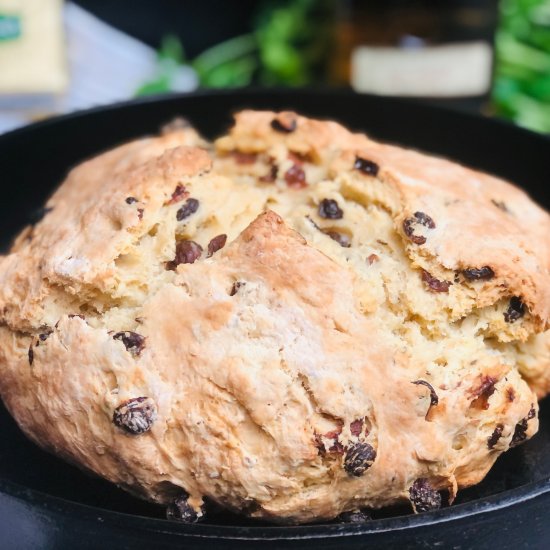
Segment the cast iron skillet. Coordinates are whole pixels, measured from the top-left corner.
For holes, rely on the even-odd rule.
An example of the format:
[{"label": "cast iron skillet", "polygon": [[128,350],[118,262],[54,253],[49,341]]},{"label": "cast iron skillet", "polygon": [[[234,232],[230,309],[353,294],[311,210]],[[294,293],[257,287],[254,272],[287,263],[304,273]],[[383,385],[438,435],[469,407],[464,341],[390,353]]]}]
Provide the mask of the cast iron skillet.
[{"label": "cast iron skillet", "polygon": [[[438,546],[457,548],[542,548],[550,537],[550,523],[545,516],[550,504],[550,405],[541,404],[541,430],[534,439],[502,456],[482,484],[460,493],[453,507],[415,516],[405,507],[375,513],[372,521],[359,525],[336,523],[289,527],[269,526],[214,511],[206,524],[186,525],[165,521],[163,509],[137,500],[104,481],[89,476],[42,451],[26,440],[3,407],[0,412],[0,547],[4,548],[96,548],[100,546],[123,548],[265,548],[405,548]],[[290,108],[314,116],[336,119],[352,128],[365,131],[378,138],[440,154],[509,179],[524,187],[541,203],[549,206],[550,140],[505,124],[414,103],[338,92],[280,91],[244,91],[171,96],[93,110],[52,120],[0,136],[1,199],[0,204],[0,233],[5,247],[18,229],[33,219],[32,215],[75,163],[133,137],[156,132],[159,126],[179,114],[188,118],[209,138],[228,128],[231,112],[244,107],[279,109]]]}]

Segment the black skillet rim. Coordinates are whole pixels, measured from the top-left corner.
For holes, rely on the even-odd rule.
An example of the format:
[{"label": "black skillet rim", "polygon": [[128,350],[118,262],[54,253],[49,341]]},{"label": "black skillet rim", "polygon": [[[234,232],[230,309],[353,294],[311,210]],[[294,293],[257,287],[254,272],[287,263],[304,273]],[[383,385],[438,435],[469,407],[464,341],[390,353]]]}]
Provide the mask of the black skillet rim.
[{"label": "black skillet rim", "polygon": [[251,541],[294,540],[326,539],[393,532],[405,532],[422,527],[443,526],[465,519],[472,519],[498,511],[508,509],[527,502],[550,492],[550,477],[466,503],[452,506],[435,511],[374,520],[363,524],[349,524],[343,523],[327,524],[256,526],[234,526],[210,524],[185,524],[168,520],[124,513],[74,502],[22,486],[5,479],[0,479],[0,493],[10,496],[45,512],[49,515],[76,516],[81,520],[97,523],[106,527],[110,524],[136,531],[195,538]]},{"label": "black skillet rim", "polygon": [[372,101],[388,105],[406,104],[412,108],[425,110],[429,112],[439,112],[448,116],[456,116],[474,121],[484,120],[483,124],[488,124],[528,136],[532,138],[550,142],[550,135],[536,133],[532,131],[501,118],[491,118],[465,110],[450,107],[444,104],[431,104],[424,101],[401,96],[385,96],[355,92],[349,88],[324,86],[297,88],[272,88],[252,87],[241,89],[200,89],[192,92],[155,94],[109,104],[97,106],[47,118],[0,134],[0,146],[4,141],[38,130],[74,119],[91,116],[97,113],[102,113],[158,103],[166,103],[183,100],[187,98],[213,98],[239,95],[242,99],[275,95],[291,100],[296,96],[316,98],[332,96],[336,99],[342,100],[353,97],[364,97],[368,101]]},{"label": "black skillet rim", "polygon": [[[446,524],[463,519],[476,517],[527,502],[550,492],[550,476],[500,493],[436,511],[374,520],[363,524],[315,524],[291,526],[276,525],[272,526],[196,524],[190,525],[96,507],[55,496],[15,483],[7,479],[0,479],[0,492],[51,514],[70,516],[77,514],[82,520],[99,521],[106,526],[110,523],[136,531],[202,539],[217,539],[251,541],[325,539],[409,530],[421,527]],[[295,95],[306,97],[337,96],[341,99],[359,95],[347,89],[319,88],[313,89],[251,89],[241,90],[202,90],[193,92],[144,97],[105,106],[100,106],[55,117],[19,128],[0,135],[0,147],[6,142],[37,130],[47,129],[65,121],[152,104],[174,102],[196,97],[209,98],[236,95],[245,100],[249,97],[274,94],[291,99]],[[392,98],[360,94],[372,100],[389,105],[393,102],[401,104],[407,103],[413,108],[469,119],[473,123],[491,125],[497,130],[501,128],[533,139],[550,142],[550,136],[540,135],[502,120],[483,118],[470,112],[462,112],[440,105],[430,105],[404,98]]]}]

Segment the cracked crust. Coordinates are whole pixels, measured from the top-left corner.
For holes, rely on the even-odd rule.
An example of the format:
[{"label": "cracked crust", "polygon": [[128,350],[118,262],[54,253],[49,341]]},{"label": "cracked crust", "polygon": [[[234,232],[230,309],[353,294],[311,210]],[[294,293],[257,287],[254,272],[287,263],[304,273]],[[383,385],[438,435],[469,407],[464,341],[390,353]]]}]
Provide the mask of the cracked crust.
[{"label": "cracked crust", "polygon": [[[333,123],[309,120],[297,115],[247,111],[237,115],[236,126],[210,151],[190,127],[126,145],[79,165],[47,203],[52,209],[39,224],[19,237],[11,253],[0,260],[0,393],[23,430],[38,444],[144,498],[165,504],[184,497],[199,517],[204,496],[246,515],[296,523],[333,518],[345,511],[395,504],[421,491],[448,490],[452,499],[457,489],[479,482],[502,452],[537,432],[537,396],[547,392],[549,282],[548,215],[517,189],[504,182],[439,159],[377,143]],[[194,241],[193,263],[177,263],[176,242]],[[489,266],[495,276],[472,280],[464,271]],[[227,244],[207,258],[208,243],[227,234]],[[510,322],[510,299],[521,298],[522,314]],[[339,208],[321,209],[323,200],[335,200]],[[125,425],[120,412],[134,415]],[[190,198],[198,204],[181,211]]]}]

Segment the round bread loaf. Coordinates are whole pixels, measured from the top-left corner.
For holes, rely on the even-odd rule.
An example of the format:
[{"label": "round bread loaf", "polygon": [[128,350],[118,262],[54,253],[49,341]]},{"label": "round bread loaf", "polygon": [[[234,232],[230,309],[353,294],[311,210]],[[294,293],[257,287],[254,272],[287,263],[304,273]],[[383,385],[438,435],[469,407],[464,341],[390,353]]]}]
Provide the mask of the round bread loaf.
[{"label": "round bread loaf", "polygon": [[332,122],[313,121],[295,114],[242,111],[230,133],[209,146],[189,127],[170,128],[162,136],[133,141],[75,167],[46,205],[43,219],[19,235],[10,253],[0,259],[0,391],[5,404],[27,435],[42,447],[142,497],[169,506],[169,517],[195,522],[205,514],[205,499],[247,515],[291,524],[333,518],[344,512],[410,501],[416,513],[436,508],[444,501],[452,501],[458,489],[480,482],[500,454],[531,437],[537,431],[537,399],[550,389],[549,317],[550,313],[550,217],[524,193],[506,182],[447,161],[369,140]]}]

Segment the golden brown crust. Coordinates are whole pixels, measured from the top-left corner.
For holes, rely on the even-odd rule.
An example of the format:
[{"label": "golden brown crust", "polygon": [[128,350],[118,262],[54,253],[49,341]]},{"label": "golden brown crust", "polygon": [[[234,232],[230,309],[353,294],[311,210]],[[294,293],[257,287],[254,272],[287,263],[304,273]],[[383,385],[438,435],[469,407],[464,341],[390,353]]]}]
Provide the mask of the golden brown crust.
[{"label": "golden brown crust", "polygon": [[228,136],[217,141],[220,150],[269,151],[283,143],[288,150],[322,159],[327,164],[331,175],[353,172],[354,161],[358,156],[374,162],[379,168],[377,180],[386,185],[382,190],[361,182],[361,191],[369,201],[379,201],[396,214],[396,224],[401,225],[404,219],[418,211],[428,213],[436,223],[436,229],[420,251],[448,270],[460,270],[488,265],[495,268],[496,277],[490,282],[494,295],[522,296],[538,328],[544,330],[550,326],[550,245],[548,239],[550,232],[550,217],[521,190],[499,179],[461,166],[446,160],[425,155],[414,151],[375,142],[363,135],[352,134],[336,123],[315,121],[295,115],[296,131],[289,134],[278,132],[270,126],[275,113],[246,111],[236,115],[236,124]]},{"label": "golden brown crust", "polygon": [[[380,507],[406,499],[415,482],[426,478],[434,489],[455,491],[481,480],[502,451],[537,432],[536,397],[517,369],[541,395],[547,386],[548,338],[540,333],[548,324],[548,215],[509,184],[438,159],[375,143],[334,123],[314,121],[291,114],[243,112],[230,134],[217,142],[213,160],[190,128],[129,144],[80,165],[47,203],[54,209],[0,261],[0,394],[25,432],[39,444],[145,498],[167,504],[184,492],[197,512],[205,496],[246,514],[288,522],[307,522],[365,506]],[[193,239],[194,263],[178,263],[178,246]],[[511,297],[521,297],[529,310],[511,320],[507,309]],[[462,271],[490,265],[495,277],[471,280]],[[227,234],[227,244],[207,257],[208,243]],[[426,213],[435,225],[415,217],[413,233],[403,223],[417,212]],[[357,157],[376,164],[357,169]],[[452,283],[441,292],[441,281]]]}]

